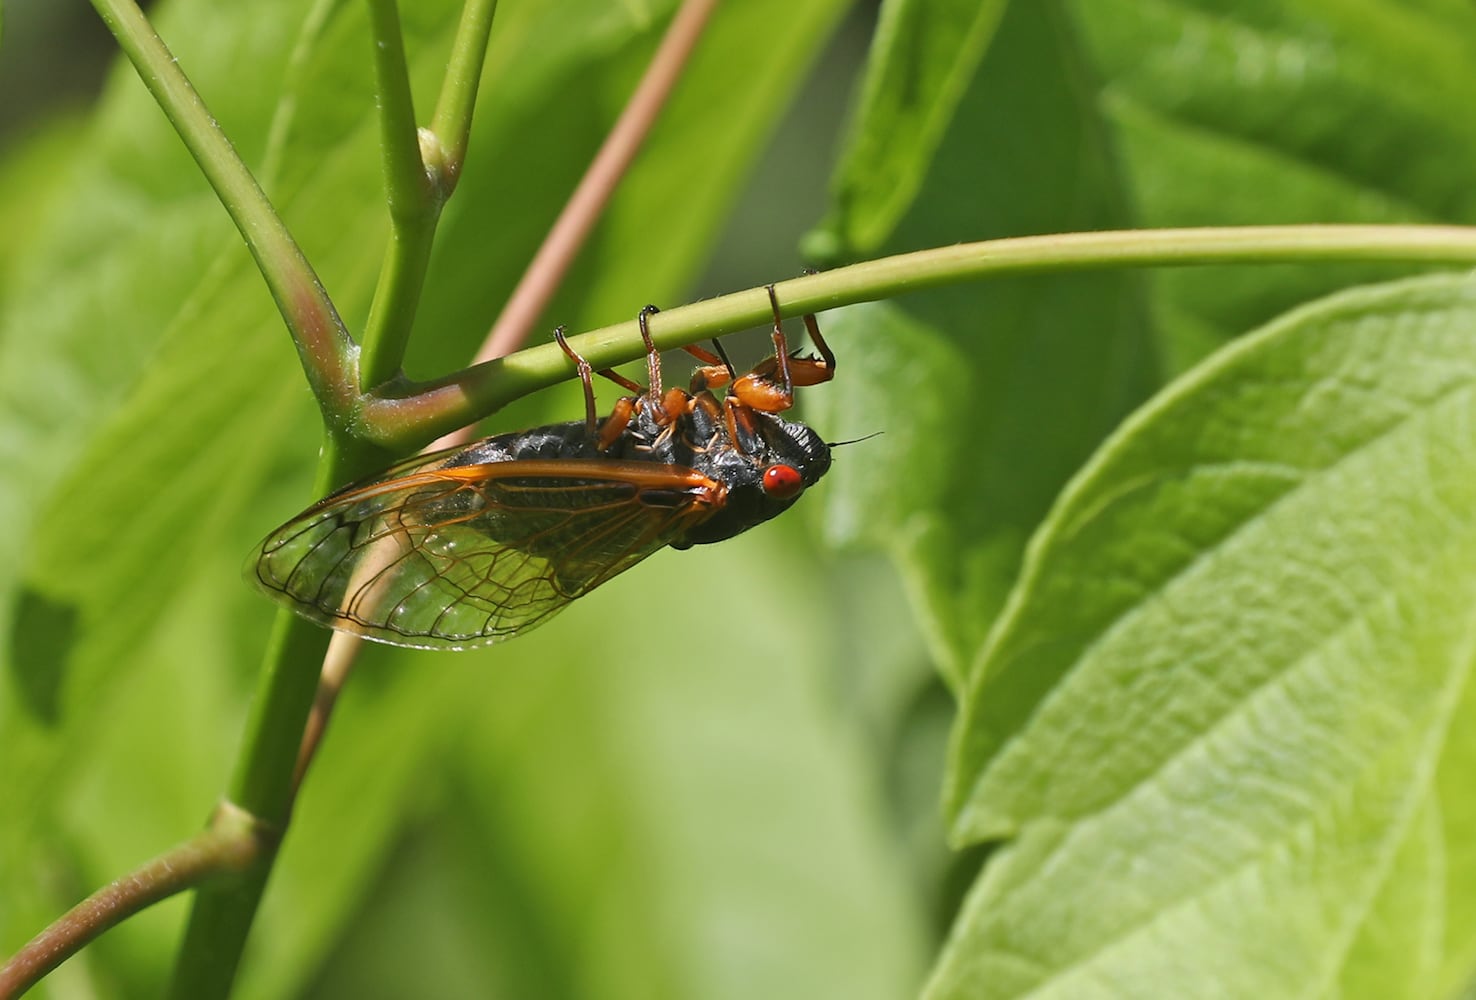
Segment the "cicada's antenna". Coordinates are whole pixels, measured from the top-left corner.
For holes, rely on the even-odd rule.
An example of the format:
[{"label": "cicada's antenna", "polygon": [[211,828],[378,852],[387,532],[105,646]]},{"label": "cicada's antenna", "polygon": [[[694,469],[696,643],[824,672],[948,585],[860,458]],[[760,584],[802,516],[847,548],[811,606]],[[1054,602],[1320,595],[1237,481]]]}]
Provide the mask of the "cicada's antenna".
[{"label": "cicada's antenna", "polygon": [[863,442],[882,435],[885,431],[877,431],[858,438],[834,442],[826,442],[826,446],[831,449]]}]

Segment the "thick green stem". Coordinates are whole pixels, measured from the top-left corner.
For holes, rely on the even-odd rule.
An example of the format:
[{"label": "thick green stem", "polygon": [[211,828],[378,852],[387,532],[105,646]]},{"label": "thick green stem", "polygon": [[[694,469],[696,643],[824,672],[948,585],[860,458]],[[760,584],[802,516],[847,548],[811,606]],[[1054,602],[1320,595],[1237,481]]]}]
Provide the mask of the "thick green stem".
[{"label": "thick green stem", "polygon": [[332,424],[344,424],[358,396],[357,349],[314,272],[273,207],[169,51],[133,0],[93,0],[94,6],[191,153],[237,227],[260,268],[293,337],[309,381]]},{"label": "thick green stem", "polygon": [[[320,667],[332,633],[283,609],[274,620],[229,795],[229,803],[273,829],[286,830],[296,790],[295,778],[299,745],[315,698]],[[263,853],[252,868],[231,883],[206,885],[197,893],[178,957],[169,996],[178,1000],[212,1000],[228,996],[250,927],[275,859],[275,850]],[[321,459],[316,489],[324,494],[344,480],[363,471],[370,458],[358,448],[346,453],[330,436]]]},{"label": "thick green stem", "polygon": [[[1476,265],[1476,227],[1308,225],[1096,232],[992,240],[897,255],[778,283],[776,288],[783,315],[790,316],[985,278],[1037,273],[1142,266],[1177,266],[1237,263],[1368,262]],[[573,376],[573,365],[554,344],[543,344],[423,385],[403,383],[366,397],[361,414],[363,436],[396,453],[406,453],[454,429],[479,420],[514,399]],[[683,346],[767,322],[769,304],[763,289],[752,289],[661,312],[649,324],[654,341],[662,350]],[[635,320],[572,337],[569,343],[598,369],[636,360],[645,352]]]},{"label": "thick green stem", "polygon": [[[432,135],[425,138],[433,150],[429,172],[414,114],[395,0],[370,0],[388,197],[392,227],[390,244],[366,328],[364,349],[356,359],[363,385],[378,385],[398,370],[423,285],[439,211],[453,184],[440,182],[448,166]],[[319,670],[331,633],[284,611],[274,625],[230,794],[231,802],[278,829],[285,829],[291,811],[299,749],[318,686]],[[209,1000],[227,997],[257,908],[269,878],[274,857],[270,853],[241,878],[227,885],[207,885],[197,894],[169,993],[180,1000]],[[470,91],[451,104],[469,119],[492,6],[473,2],[462,22],[457,48],[464,53],[448,74],[447,92]],[[367,469],[375,445],[345,432],[348,428],[332,421],[319,471],[318,492],[325,493]],[[482,31],[480,43],[463,37],[470,31]],[[474,67],[465,52],[476,54]]]},{"label": "thick green stem", "polygon": [[[296,752],[316,690],[318,669],[331,633],[283,610],[276,620],[231,793],[232,803],[278,829],[285,829],[291,809]],[[168,996],[181,1000],[208,1000],[227,997],[249,929],[271,870],[275,852],[265,853],[242,879],[203,887],[197,892]]]},{"label": "thick green stem", "polygon": [[364,333],[364,348],[360,361],[361,384],[368,387],[383,385],[399,371],[423,288],[440,211],[453,190],[460,172],[495,4],[492,0],[473,0],[464,7],[432,129],[417,130],[396,0],[370,0],[370,4],[387,194],[391,220],[390,240]]}]

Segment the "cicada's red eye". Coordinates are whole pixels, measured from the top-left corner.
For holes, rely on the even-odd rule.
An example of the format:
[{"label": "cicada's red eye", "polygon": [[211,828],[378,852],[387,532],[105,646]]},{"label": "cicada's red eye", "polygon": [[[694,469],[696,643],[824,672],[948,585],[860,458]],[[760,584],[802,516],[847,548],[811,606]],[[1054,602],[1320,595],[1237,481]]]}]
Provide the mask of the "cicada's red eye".
[{"label": "cicada's red eye", "polygon": [[763,471],[762,486],[766,494],[777,499],[784,500],[797,496],[805,487],[801,473],[792,466],[781,464],[770,465]]}]

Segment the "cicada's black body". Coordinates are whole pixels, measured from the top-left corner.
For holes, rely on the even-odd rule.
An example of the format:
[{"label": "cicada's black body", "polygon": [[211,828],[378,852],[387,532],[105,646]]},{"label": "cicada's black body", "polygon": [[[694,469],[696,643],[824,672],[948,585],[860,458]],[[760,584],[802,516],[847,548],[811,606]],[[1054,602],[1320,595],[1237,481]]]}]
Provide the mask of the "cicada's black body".
[{"label": "cicada's black body", "polygon": [[[776,415],[790,404],[793,386],[829,380],[835,363],[811,316],[805,318],[822,359],[789,355],[775,305],[775,356],[737,380],[717,357],[693,350],[709,365],[699,370],[691,392],[659,390],[659,363],[651,346],[653,387],[644,391],[611,372],[603,373],[642,394],[624,397],[604,421],[595,420],[589,366],[565,345],[586,386],[587,418],[493,437],[400,464],[380,476],[337,492],[278,529],[262,543],[248,572],[265,592],[311,620],[373,640],[424,648],[465,648],[491,643],[536,626],[567,604],[665,545],[682,548],[728,539],[785,511],[830,468],[830,446],[809,427]],[[729,392],[721,402],[707,386],[731,381]]]},{"label": "cicada's black body", "polygon": [[[642,408],[610,449],[601,450],[583,421],[571,421],[487,438],[447,455],[444,468],[530,460],[619,460],[689,468],[726,487],[725,504],[707,519],[691,526],[685,534],[668,542],[675,549],[721,541],[737,535],[786,511],[798,498],[799,492],[780,497],[764,490],[764,471],[779,464],[799,471],[803,485],[800,492],[816,483],[830,467],[830,448],[817,432],[803,424],[760,412],[754,414],[753,431],[738,442],[729,440],[725,424],[701,408],[666,427],[658,426],[650,409]],[[657,487],[648,487],[637,492],[640,502],[654,507],[684,504],[687,493],[675,489],[668,497]]]}]

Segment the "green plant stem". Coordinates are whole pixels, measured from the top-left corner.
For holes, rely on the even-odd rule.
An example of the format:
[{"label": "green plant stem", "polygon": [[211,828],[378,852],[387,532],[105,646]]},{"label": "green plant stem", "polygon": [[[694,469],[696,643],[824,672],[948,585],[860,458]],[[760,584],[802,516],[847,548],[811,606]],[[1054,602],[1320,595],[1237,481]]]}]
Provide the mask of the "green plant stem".
[{"label": "green plant stem", "polygon": [[[298,750],[317,689],[319,669],[332,633],[284,609],[275,617],[227,802],[273,829],[286,831],[295,795]],[[275,860],[275,849],[263,852],[240,878],[227,883],[206,885],[197,892],[177,959],[169,995],[176,1000],[214,1000],[228,996],[249,930]],[[321,495],[361,469],[367,457],[361,449],[341,449],[330,434],[319,466],[316,489]]]},{"label": "green plant stem", "polygon": [[276,834],[243,812],[222,805],[206,829],[92,894],[40,933],[0,969],[0,1000],[18,997],[82,947],[118,923],[165,898],[223,875],[250,870],[259,858],[275,849]]},{"label": "green plant stem", "polygon": [[237,227],[259,267],[293,337],[308,380],[331,422],[345,425],[359,394],[357,349],[314,272],[273,207],[173,57],[134,0],[93,0],[94,7],[183,141]]},{"label": "green plant stem", "polygon": [[[1239,263],[1366,262],[1476,265],[1476,227],[1438,226],[1302,225],[1092,232],[992,240],[897,255],[778,283],[776,289],[783,315],[790,316],[985,278],[1039,273],[1144,266],[1179,266]],[[543,344],[426,384],[401,382],[366,397],[360,412],[361,434],[395,453],[406,453],[454,429],[479,420],[514,399],[573,376],[573,365],[554,344]],[[765,291],[752,289],[661,312],[649,322],[653,340],[662,350],[683,346],[766,322],[770,313]],[[645,352],[635,320],[571,337],[569,343],[598,369],[636,360]]]},{"label": "green plant stem", "polygon": [[[230,797],[236,806],[284,830],[291,810],[296,751],[316,687],[318,667],[331,633],[283,610],[276,618]],[[181,1000],[207,1000],[228,997],[244,944],[274,861],[275,851],[264,852],[242,878],[229,883],[205,885],[197,892],[177,959],[169,996]]]},{"label": "green plant stem", "polygon": [[472,118],[491,28],[497,4],[495,0],[468,0],[463,9],[436,108],[432,120],[431,130],[438,143],[439,164],[430,164],[438,173],[445,196],[449,196],[459,178],[468,146]]},{"label": "green plant stem", "polygon": [[382,154],[390,216],[395,220],[417,220],[434,211],[438,203],[431,186],[422,158],[396,0],[369,0],[371,38],[375,65]]},{"label": "green plant stem", "polygon": [[361,384],[368,388],[384,383],[399,370],[414,321],[443,199],[424,162],[416,121],[396,0],[369,0],[369,9],[378,95],[382,153],[391,228],[384,262],[363,335],[364,349],[360,359]]},{"label": "green plant stem", "polygon": [[[447,125],[460,135],[458,151],[450,161],[434,135],[423,137],[417,131],[395,0],[371,0],[370,4],[392,237],[366,327],[364,348],[357,357],[360,384],[377,385],[398,371],[421,292],[439,212],[459,170],[494,4],[472,2],[464,13],[442,97]],[[320,667],[332,634],[284,610],[276,618],[230,794],[231,802],[266,822],[285,830],[294,797],[299,749],[317,691]],[[209,1000],[227,997],[274,859],[273,851],[232,884],[206,886],[197,894],[177,961],[170,995],[181,1000]],[[350,426],[330,420],[318,485],[320,495],[363,472],[375,453],[374,443],[348,433]]]},{"label": "green plant stem", "polygon": [[359,360],[361,385],[372,388],[386,383],[399,371],[423,288],[440,212],[459,178],[495,5],[491,0],[475,0],[466,4],[459,24],[432,129],[417,130],[396,0],[369,0],[387,193],[391,222],[390,239],[364,333],[364,348]]}]

